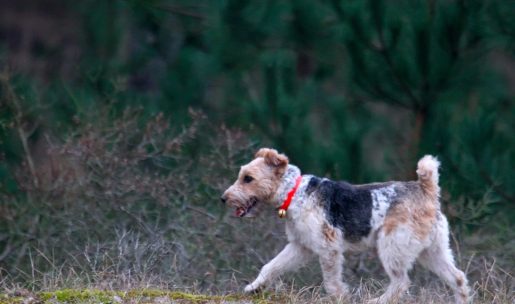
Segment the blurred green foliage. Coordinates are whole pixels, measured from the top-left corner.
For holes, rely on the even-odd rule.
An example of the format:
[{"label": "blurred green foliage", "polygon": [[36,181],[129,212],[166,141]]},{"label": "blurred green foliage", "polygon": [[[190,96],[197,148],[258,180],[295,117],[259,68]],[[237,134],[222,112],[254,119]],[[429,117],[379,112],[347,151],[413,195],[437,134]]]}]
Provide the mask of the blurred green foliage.
[{"label": "blurred green foliage", "polygon": [[[510,226],[515,218],[515,163],[514,108],[515,66],[515,5],[509,1],[408,1],[350,1],[328,0],[257,1],[93,0],[76,2],[49,0],[43,2],[23,0],[19,4],[0,2],[5,11],[17,16],[40,16],[35,25],[22,18],[0,23],[0,63],[6,67],[2,78],[0,114],[0,191],[6,195],[23,196],[15,170],[26,163],[27,152],[35,155],[33,146],[48,137],[63,140],[73,134],[78,122],[99,123],[99,109],[107,109],[112,120],[120,118],[128,107],[143,109],[142,122],[161,111],[177,127],[191,123],[188,109],[203,110],[212,124],[242,129],[253,141],[283,150],[303,171],[361,183],[384,179],[413,179],[416,160],[425,153],[437,154],[443,162],[442,177],[444,206],[452,221],[469,234],[482,228],[496,233],[507,240],[513,235]],[[206,152],[200,147],[189,147],[193,156]],[[29,148],[23,148],[24,135]]]}]

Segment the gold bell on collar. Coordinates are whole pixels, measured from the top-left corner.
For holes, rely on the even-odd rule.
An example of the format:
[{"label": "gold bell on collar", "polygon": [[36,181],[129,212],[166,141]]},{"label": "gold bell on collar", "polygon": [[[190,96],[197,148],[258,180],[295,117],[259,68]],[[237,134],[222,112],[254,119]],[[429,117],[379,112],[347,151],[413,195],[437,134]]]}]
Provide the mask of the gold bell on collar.
[{"label": "gold bell on collar", "polygon": [[281,219],[282,218],[286,217],[286,210],[284,209],[279,209],[278,211],[278,215]]}]

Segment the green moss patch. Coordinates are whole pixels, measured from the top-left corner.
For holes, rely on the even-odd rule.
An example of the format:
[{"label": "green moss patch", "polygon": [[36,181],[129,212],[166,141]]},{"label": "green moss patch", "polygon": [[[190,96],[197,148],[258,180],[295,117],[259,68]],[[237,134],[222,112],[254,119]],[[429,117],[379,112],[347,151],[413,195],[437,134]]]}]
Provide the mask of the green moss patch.
[{"label": "green moss patch", "polygon": [[124,291],[115,291],[92,289],[64,289],[54,291],[38,292],[22,296],[12,296],[5,294],[0,294],[0,304],[15,303],[23,303],[32,304],[41,303],[56,304],[60,303],[67,304],[99,303],[108,304],[140,303],[155,304],[163,304],[168,303],[172,304],[205,303],[225,303],[229,304],[248,303],[255,303],[264,304],[282,302],[287,302],[285,298],[274,294],[264,294],[249,296],[237,294],[223,295],[211,295],[197,294],[179,291],[170,291],[154,289],[139,289]]}]

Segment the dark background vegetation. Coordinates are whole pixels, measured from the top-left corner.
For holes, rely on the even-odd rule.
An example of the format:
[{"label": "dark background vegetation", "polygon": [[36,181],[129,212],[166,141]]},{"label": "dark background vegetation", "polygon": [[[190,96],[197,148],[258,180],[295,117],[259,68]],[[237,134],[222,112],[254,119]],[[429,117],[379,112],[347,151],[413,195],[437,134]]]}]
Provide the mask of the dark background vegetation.
[{"label": "dark background vegetation", "polygon": [[[259,146],[272,146],[287,154],[304,172],[361,183],[390,179],[413,179],[417,158],[429,153],[437,155],[442,162],[443,207],[453,227],[453,240],[461,267],[467,267],[472,283],[480,281],[484,264],[501,269],[498,280],[512,280],[515,256],[515,174],[514,98],[515,94],[515,2],[502,0],[480,1],[341,1],[337,0],[253,1],[96,0],[80,1],[38,0],[0,0],[0,283],[47,288],[87,284],[115,286],[168,283],[172,287],[194,286],[207,291],[236,290],[284,245],[283,228],[272,212],[253,222],[234,219],[218,201],[219,194],[232,182],[240,165],[248,161]],[[353,268],[361,275],[373,275],[381,270],[374,266]],[[299,279],[318,283],[318,272],[312,280],[308,274]]]}]

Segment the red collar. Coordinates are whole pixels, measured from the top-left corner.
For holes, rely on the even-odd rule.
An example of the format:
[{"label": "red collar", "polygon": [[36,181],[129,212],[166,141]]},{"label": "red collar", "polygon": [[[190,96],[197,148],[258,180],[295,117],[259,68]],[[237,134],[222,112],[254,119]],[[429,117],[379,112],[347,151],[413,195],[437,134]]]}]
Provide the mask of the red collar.
[{"label": "red collar", "polygon": [[299,186],[302,179],[302,175],[301,175],[296,179],[294,187],[289,191],[286,198],[281,206],[278,210],[278,214],[280,218],[284,218],[286,216],[286,212]]}]

